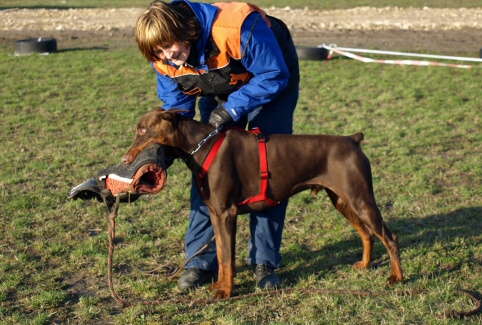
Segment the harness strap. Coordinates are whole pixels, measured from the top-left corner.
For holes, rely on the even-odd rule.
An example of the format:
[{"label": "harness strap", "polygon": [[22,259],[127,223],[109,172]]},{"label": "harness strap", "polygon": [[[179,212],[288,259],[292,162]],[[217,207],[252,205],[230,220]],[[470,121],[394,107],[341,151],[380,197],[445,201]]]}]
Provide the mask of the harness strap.
[{"label": "harness strap", "polygon": [[[260,193],[257,194],[237,203],[238,206],[264,201],[272,207],[280,203],[269,198],[266,195],[268,184],[269,173],[267,160],[266,139],[259,129],[258,127],[248,131],[254,134],[257,138],[260,162]],[[206,174],[226,136],[226,130],[225,130],[220,133],[203,163],[200,170],[197,175],[197,183],[198,189],[202,192],[203,179]]]},{"label": "harness strap", "polygon": [[219,133],[219,137],[216,140],[208,154],[197,176],[198,178],[198,187],[202,192],[202,183],[203,179],[216,155],[219,150],[220,147],[223,142],[226,135],[226,131],[224,131]]},{"label": "harness strap", "polygon": [[270,199],[266,196],[266,192],[268,187],[268,182],[269,174],[267,158],[266,139],[264,135],[260,132],[259,128],[255,128],[249,131],[254,134],[257,138],[259,154],[260,164],[260,191],[257,195],[252,196],[247,199],[237,203],[237,206],[240,206],[261,201],[264,201],[271,206],[276,206],[279,202]]}]

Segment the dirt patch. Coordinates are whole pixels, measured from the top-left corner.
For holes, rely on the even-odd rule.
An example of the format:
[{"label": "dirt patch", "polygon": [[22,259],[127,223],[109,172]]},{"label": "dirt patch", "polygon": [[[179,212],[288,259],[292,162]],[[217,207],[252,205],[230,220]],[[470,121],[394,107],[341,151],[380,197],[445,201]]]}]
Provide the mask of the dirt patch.
[{"label": "dirt patch", "polygon": [[[428,53],[440,53],[449,55],[462,54],[478,57],[482,42],[482,8],[474,9],[424,9],[390,7],[384,8],[360,7],[346,10],[316,10],[281,8],[266,8],[267,13],[285,21],[290,28],[297,45],[316,46],[322,44],[335,44],[339,46],[400,51],[414,51]],[[0,45],[13,48],[13,42],[19,39],[43,37],[56,37],[59,49],[78,48],[93,48],[106,45],[111,46],[122,46],[134,44],[134,35],[133,30],[136,19],[142,9],[138,8],[122,8],[120,9],[68,9],[64,10],[30,9],[11,9],[0,11]]]}]

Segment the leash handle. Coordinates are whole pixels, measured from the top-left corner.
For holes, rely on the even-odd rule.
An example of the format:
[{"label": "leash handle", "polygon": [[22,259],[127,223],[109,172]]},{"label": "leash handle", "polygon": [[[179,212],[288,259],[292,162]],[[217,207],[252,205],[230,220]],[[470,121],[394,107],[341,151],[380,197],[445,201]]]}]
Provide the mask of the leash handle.
[{"label": "leash handle", "polygon": [[108,283],[111,295],[116,302],[123,308],[131,305],[130,303],[126,302],[119,298],[114,288],[113,283],[113,274],[112,270],[113,266],[114,246],[115,232],[115,219],[117,216],[120,203],[120,195],[117,195],[115,202],[113,202],[107,198],[106,193],[100,193],[106,206],[108,224],[109,228],[108,233],[108,240],[109,244],[107,265],[108,263]]}]

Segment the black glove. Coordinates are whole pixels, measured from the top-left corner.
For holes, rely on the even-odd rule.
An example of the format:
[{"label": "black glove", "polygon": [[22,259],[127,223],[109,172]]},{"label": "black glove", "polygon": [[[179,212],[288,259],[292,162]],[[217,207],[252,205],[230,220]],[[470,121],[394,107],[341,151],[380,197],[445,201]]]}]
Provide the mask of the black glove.
[{"label": "black glove", "polygon": [[232,120],[232,118],[228,112],[223,107],[219,107],[217,108],[211,112],[211,114],[209,118],[209,124],[217,128],[223,124],[227,122]]}]

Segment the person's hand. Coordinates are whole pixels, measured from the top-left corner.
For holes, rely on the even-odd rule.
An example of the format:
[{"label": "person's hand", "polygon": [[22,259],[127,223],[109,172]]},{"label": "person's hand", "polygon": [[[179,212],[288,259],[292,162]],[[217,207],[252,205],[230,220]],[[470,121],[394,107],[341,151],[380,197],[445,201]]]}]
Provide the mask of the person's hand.
[{"label": "person's hand", "polygon": [[217,108],[211,112],[211,114],[209,118],[209,124],[217,128],[223,124],[227,122],[232,120],[232,118],[228,112],[222,107]]}]

